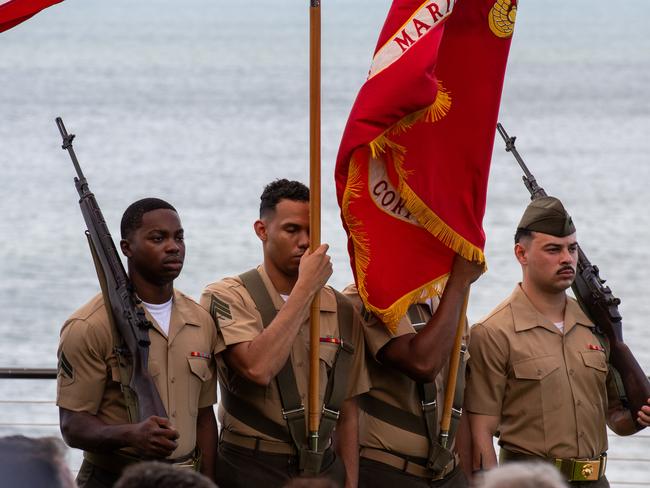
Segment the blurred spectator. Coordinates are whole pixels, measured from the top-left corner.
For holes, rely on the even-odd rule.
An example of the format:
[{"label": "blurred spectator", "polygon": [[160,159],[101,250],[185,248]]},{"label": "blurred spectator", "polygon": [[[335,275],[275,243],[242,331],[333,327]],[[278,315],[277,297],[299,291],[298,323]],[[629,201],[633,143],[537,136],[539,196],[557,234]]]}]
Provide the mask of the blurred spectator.
[{"label": "blurred spectator", "polygon": [[503,465],[485,472],[478,476],[474,485],[477,488],[565,488],[569,486],[562,478],[560,473],[552,464],[541,462],[515,462]]},{"label": "blurred spectator", "polygon": [[0,487],[43,488],[76,488],[73,477],[65,461],[66,448],[61,440],[52,437],[32,438],[19,435],[0,438]]},{"label": "blurred spectator", "polygon": [[215,488],[216,486],[211,480],[197,472],[189,468],[179,468],[166,463],[154,461],[147,461],[132,465],[125,469],[114,488]]}]

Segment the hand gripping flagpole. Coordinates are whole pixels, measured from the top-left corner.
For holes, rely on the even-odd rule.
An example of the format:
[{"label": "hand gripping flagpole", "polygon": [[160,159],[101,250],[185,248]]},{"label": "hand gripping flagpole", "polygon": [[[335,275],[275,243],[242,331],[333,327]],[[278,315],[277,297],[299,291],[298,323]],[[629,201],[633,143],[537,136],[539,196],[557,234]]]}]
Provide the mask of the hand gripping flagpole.
[{"label": "hand gripping flagpole", "polygon": [[466,315],[469,297],[469,288],[465,295],[457,327],[454,345],[451,354],[443,408],[439,438],[439,442],[442,447],[448,449],[451,418],[453,403],[456,388],[458,369],[460,365],[460,358],[463,335],[465,330]]},{"label": "hand gripping flagpole", "polygon": [[[320,0],[310,0],[310,251],[314,252],[320,245],[321,199],[321,192],[320,155],[321,151],[320,138],[320,111],[321,25]],[[319,362],[320,330],[319,322],[320,302],[318,293],[312,303],[310,321],[310,355],[308,409],[309,450],[318,451],[318,434],[320,419],[319,396],[319,376],[320,366]]]}]

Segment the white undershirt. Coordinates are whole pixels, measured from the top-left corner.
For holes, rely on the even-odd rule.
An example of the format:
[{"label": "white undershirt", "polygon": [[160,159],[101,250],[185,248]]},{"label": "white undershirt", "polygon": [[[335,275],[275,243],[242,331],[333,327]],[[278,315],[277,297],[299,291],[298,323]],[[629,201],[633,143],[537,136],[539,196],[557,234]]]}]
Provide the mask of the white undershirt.
[{"label": "white undershirt", "polygon": [[281,298],[286,302],[289,296],[289,295],[280,294]]},{"label": "white undershirt", "polygon": [[173,298],[168,301],[168,302],[160,304],[150,304],[143,301],[143,304],[147,310],[155,320],[162,330],[164,331],[165,335],[169,335],[169,327],[172,309]]},{"label": "white undershirt", "polygon": [[564,321],[559,322],[553,324],[561,331],[559,332],[563,332],[564,326]]}]

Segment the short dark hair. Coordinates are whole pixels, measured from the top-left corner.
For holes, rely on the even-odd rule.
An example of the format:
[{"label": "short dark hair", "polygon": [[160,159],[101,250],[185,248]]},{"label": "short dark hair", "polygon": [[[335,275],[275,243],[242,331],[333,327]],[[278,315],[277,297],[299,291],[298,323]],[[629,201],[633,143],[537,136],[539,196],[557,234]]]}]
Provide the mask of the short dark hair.
[{"label": "short dark hair", "polygon": [[527,229],[518,228],[514,236],[514,240],[515,244],[519,243],[523,238],[527,238],[532,237],[532,231],[531,231]]},{"label": "short dark hair", "polygon": [[65,462],[65,447],[60,439],[51,437],[31,438],[19,435],[0,438],[0,485],[5,486],[17,486],[31,488],[46,486],[54,488],[71,488],[74,484],[71,473]]},{"label": "short dark hair", "polygon": [[266,185],[260,199],[260,218],[270,211],[274,211],[278,203],[283,199],[302,202],[309,202],[309,188],[302,183],[297,181],[292,181],[285,179],[278,179]]},{"label": "short dark hair", "polygon": [[125,469],[117,483],[115,484],[115,488],[213,488],[216,486],[208,478],[195,471],[188,469],[180,469],[169,464],[156,461],[146,461],[132,465]]},{"label": "short dark hair", "polygon": [[142,218],[145,213],[160,209],[168,209],[177,212],[173,206],[164,200],[157,198],[144,198],[133,203],[126,209],[122,217],[120,227],[122,239],[126,239],[136,230],[142,225]]}]

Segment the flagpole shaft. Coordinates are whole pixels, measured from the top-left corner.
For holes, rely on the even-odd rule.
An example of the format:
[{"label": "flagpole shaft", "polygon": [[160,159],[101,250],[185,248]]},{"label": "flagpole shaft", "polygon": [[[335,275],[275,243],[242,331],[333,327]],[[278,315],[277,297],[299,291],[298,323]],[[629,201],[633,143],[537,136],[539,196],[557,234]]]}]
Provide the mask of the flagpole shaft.
[{"label": "flagpole shaft", "polygon": [[457,326],[455,339],[450,358],[448,377],[446,385],[443,410],[442,415],[440,433],[440,443],[444,448],[448,448],[448,441],[453,403],[456,387],[457,374],[460,363],[460,355],[466,320],[466,316],[469,298],[469,288],[465,296]]},{"label": "flagpole shaft", "polygon": [[[321,235],[321,132],[320,122],[321,116],[321,23],[320,0],[310,0],[310,249],[313,253],[320,245]],[[320,302],[318,294],[312,302],[310,321],[310,356],[308,408],[309,412],[308,423],[310,449],[316,451],[318,447],[318,433],[320,421],[319,394],[319,378],[320,366],[319,362],[320,332],[319,316],[320,308]]]}]

